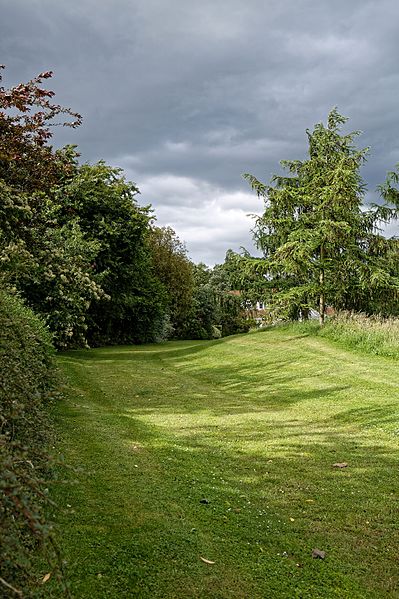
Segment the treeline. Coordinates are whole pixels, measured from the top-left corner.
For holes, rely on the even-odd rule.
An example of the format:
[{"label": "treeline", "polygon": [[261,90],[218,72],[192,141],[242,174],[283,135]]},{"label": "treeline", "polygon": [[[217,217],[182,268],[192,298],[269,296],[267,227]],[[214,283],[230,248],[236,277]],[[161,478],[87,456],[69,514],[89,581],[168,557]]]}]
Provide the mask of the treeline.
[{"label": "treeline", "polygon": [[57,117],[64,126],[77,127],[81,116],[52,102],[53,93],[40,86],[52,73],[42,73],[39,77],[14,89],[1,91],[0,182],[0,244],[1,280],[3,287],[20,296],[44,321],[52,332],[55,345],[60,348],[117,343],[141,343],[170,338],[209,338],[242,330],[244,325],[237,316],[237,301],[228,299],[224,289],[212,284],[210,273],[206,282],[197,276],[197,267],[188,259],[185,248],[171,228],[156,228],[151,208],[140,206],[137,200],[139,191],[133,183],[126,181],[121,170],[100,162],[93,165],[79,163],[79,154],[73,145],[55,151],[48,143],[51,137],[51,127]]}]

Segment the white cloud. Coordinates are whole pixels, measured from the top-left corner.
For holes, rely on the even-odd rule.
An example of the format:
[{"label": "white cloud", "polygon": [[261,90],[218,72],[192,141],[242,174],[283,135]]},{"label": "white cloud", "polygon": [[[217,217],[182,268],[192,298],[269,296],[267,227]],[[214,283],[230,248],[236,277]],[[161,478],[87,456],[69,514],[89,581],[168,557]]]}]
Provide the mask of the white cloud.
[{"label": "white cloud", "polygon": [[141,195],[140,203],[151,203],[155,209],[158,226],[171,226],[186,244],[191,258],[196,262],[203,261],[211,264],[223,262],[227,249],[239,250],[241,246],[252,248],[251,231],[253,220],[248,214],[262,212],[262,203],[252,192],[230,191],[200,180],[167,174],[143,178],[140,184]]}]

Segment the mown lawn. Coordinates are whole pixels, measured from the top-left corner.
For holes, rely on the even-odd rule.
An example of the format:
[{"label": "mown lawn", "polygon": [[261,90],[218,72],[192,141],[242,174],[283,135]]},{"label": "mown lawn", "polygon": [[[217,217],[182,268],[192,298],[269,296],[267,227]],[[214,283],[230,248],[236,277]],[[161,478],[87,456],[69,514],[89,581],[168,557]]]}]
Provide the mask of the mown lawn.
[{"label": "mown lawn", "polygon": [[[53,494],[63,509],[56,519],[73,597],[183,598],[363,598],[399,597],[398,469],[399,445],[399,366],[397,361],[351,353],[298,329],[288,327],[211,342],[174,342],[160,345],[106,348],[62,354],[59,361],[70,382],[65,398],[58,404],[55,415],[63,456],[76,471],[65,475],[75,484],[54,484]],[[312,549],[326,551],[325,559],[313,559]],[[349,467],[338,469],[332,464],[346,462]]]}]

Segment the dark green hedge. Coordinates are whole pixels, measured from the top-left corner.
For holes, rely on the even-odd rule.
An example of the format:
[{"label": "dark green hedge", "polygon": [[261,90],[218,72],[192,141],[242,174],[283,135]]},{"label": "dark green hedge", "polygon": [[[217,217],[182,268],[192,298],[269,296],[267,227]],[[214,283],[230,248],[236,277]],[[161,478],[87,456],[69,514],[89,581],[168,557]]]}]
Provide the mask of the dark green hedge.
[{"label": "dark green hedge", "polygon": [[53,359],[53,349],[50,336],[42,322],[16,297],[0,291],[0,504],[0,552],[1,556],[0,597],[22,596],[11,588],[23,592],[24,597],[31,595],[37,575],[33,565],[40,550],[45,550],[50,531],[43,515],[43,509],[46,502],[46,489],[44,481],[50,458],[47,451],[51,441],[51,431],[44,409],[45,404],[49,401],[56,386],[56,373]]}]

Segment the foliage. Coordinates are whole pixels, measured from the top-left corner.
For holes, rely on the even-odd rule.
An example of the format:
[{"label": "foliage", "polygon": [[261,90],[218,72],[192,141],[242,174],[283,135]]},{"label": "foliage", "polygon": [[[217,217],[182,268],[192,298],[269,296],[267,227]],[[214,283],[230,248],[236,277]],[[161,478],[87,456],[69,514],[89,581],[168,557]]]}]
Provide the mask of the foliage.
[{"label": "foliage", "polygon": [[53,436],[44,409],[53,394],[56,381],[51,338],[43,323],[16,297],[0,291],[0,328],[1,332],[0,349],[0,491],[1,498],[0,513],[0,545],[2,560],[0,587],[0,596],[9,597],[13,595],[8,584],[29,594],[29,589],[37,573],[33,566],[33,552],[40,548],[51,552],[49,544],[50,529],[44,518],[43,507],[47,500],[45,484],[42,478],[48,466],[49,457],[46,451]]},{"label": "foliage", "polygon": [[393,171],[389,171],[387,174],[385,183],[379,186],[379,190],[381,195],[389,206],[399,208],[399,190],[397,187],[399,184],[399,162]]},{"label": "foliage", "polygon": [[58,219],[58,209],[54,201],[42,192],[23,193],[0,180],[0,192],[2,199],[0,210],[0,244],[1,278],[4,285],[18,290],[34,310],[43,317],[54,334],[54,342],[59,347],[71,347],[85,344],[87,326],[86,319],[86,312],[92,300],[104,298],[105,294],[93,272],[92,263],[98,252],[99,242],[86,240],[76,219],[70,219],[62,225]]},{"label": "foliage", "polygon": [[[51,126],[58,124],[75,128],[81,123],[81,116],[52,102],[54,93],[41,87],[42,81],[51,77],[52,72],[45,72],[28,82],[10,89],[0,88],[0,241],[1,281],[3,286],[18,290],[35,312],[43,316],[54,334],[54,342],[58,347],[77,346],[85,343],[87,325],[86,312],[92,300],[106,297],[94,274],[91,264],[98,250],[98,245],[84,237],[76,219],[70,219],[62,224],[59,220],[59,209],[54,194],[55,187],[64,183],[77,173],[76,152],[72,146],[55,152],[48,143],[51,138]],[[59,123],[53,120],[60,116],[69,120]]]},{"label": "foliage", "polygon": [[222,332],[222,336],[226,336],[234,334],[248,332],[250,325],[246,312],[246,306],[248,297],[238,284],[239,278],[236,267],[235,253],[230,250],[226,253],[224,264],[217,265],[213,268],[210,279],[210,283],[215,293],[218,310],[218,324]]},{"label": "foliage", "polygon": [[7,90],[0,88],[0,234],[1,279],[3,286],[19,292],[36,312],[44,318],[54,335],[54,343],[59,348],[132,342],[137,343],[165,338],[165,336],[206,338],[241,330],[238,301],[225,295],[227,290],[210,282],[210,271],[203,265],[199,265],[195,273],[184,246],[171,228],[159,228],[152,225],[153,218],[149,207],[140,207],[137,202],[138,189],[134,184],[126,181],[121,170],[102,163],[79,165],[76,148],[72,145],[56,151],[49,145],[52,126],[57,117],[69,117],[73,119],[59,124],[75,127],[80,124],[81,116],[52,102],[54,92],[42,88],[42,82],[53,75],[47,71],[29,82]]},{"label": "foliage", "polygon": [[339,308],[359,309],[359,302],[367,298],[391,297],[395,301],[399,287],[399,281],[388,257],[391,245],[378,232],[378,223],[387,222],[396,215],[396,208],[387,204],[363,210],[362,205],[365,187],[358,171],[366,157],[367,149],[358,150],[354,144],[358,131],[343,135],[340,130],[346,119],[334,109],[329,113],[327,127],[321,123],[316,125],[313,132],[307,131],[309,146],[309,157],[305,160],[285,160],[280,163],[289,174],[283,176],[275,175],[270,186],[265,185],[250,175],[245,175],[252,187],[265,201],[265,212],[255,223],[255,240],[264,257],[247,261],[250,272],[259,275],[269,300],[280,312],[291,318],[308,312],[310,308],[317,306],[323,323],[327,303]]},{"label": "foliage", "polygon": [[138,190],[134,184],[126,181],[120,170],[100,162],[93,165],[85,164],[77,168],[76,175],[57,189],[57,201],[60,207],[59,221],[64,225],[72,219],[76,219],[84,238],[99,248],[92,262],[92,271],[95,279],[99,281],[109,301],[104,302],[98,293],[88,308],[88,341],[92,344],[118,343],[131,342],[138,343],[154,340],[163,320],[167,300],[165,290],[154,271],[149,239],[151,216],[149,208],[137,206],[136,197]]},{"label": "foliage", "polygon": [[235,295],[228,291],[218,294],[219,314],[219,324],[223,337],[240,333],[244,333],[249,331],[251,324],[247,318],[244,311],[242,297],[238,295]]},{"label": "foliage", "polygon": [[[138,342],[155,339],[165,320],[166,293],[154,270],[148,238],[151,218],[149,208],[140,208],[135,201],[138,188],[124,180],[119,169],[109,167],[103,163],[79,166],[75,149],[72,145],[55,152],[49,144],[52,126],[58,124],[75,127],[81,123],[81,116],[51,101],[55,93],[42,87],[42,82],[53,75],[46,71],[29,82],[7,90],[0,87],[0,192],[3,200],[0,210],[0,252],[3,285],[17,289],[37,313],[43,316],[53,332],[56,345],[62,348],[94,343]],[[58,123],[60,117],[69,121]]]},{"label": "foliage", "polygon": [[[58,183],[61,176],[66,176],[71,168],[70,162],[65,160],[65,155],[63,151],[55,152],[48,143],[52,136],[51,127],[57,125],[75,128],[81,124],[81,115],[52,102],[55,92],[45,89],[41,86],[42,82],[52,77],[52,72],[48,71],[43,73],[26,83],[22,83],[10,89],[0,86],[0,178],[10,185],[24,191],[48,191],[54,183]],[[65,120],[60,122],[54,121],[58,116]],[[5,68],[0,64],[0,69]],[[0,83],[2,78],[0,74]]]},{"label": "foliage", "polygon": [[211,285],[212,270],[205,264],[200,262],[200,263],[193,265],[193,271],[194,285],[191,308],[186,320],[181,337],[184,339],[212,339],[214,334],[214,327],[218,319],[215,293]]},{"label": "foliage", "polygon": [[229,261],[227,269],[224,265],[217,265],[212,269],[201,263],[194,265],[194,281],[195,285],[191,310],[186,321],[183,338],[202,339],[210,339],[249,331],[249,323],[246,319],[243,304],[243,298],[239,295],[235,295],[229,270],[232,266]]},{"label": "foliage", "polygon": [[181,337],[187,318],[192,307],[194,282],[193,271],[193,266],[187,255],[187,250],[171,227],[152,227],[150,237],[150,244],[156,276],[163,283],[168,295],[168,308],[171,336]]}]

